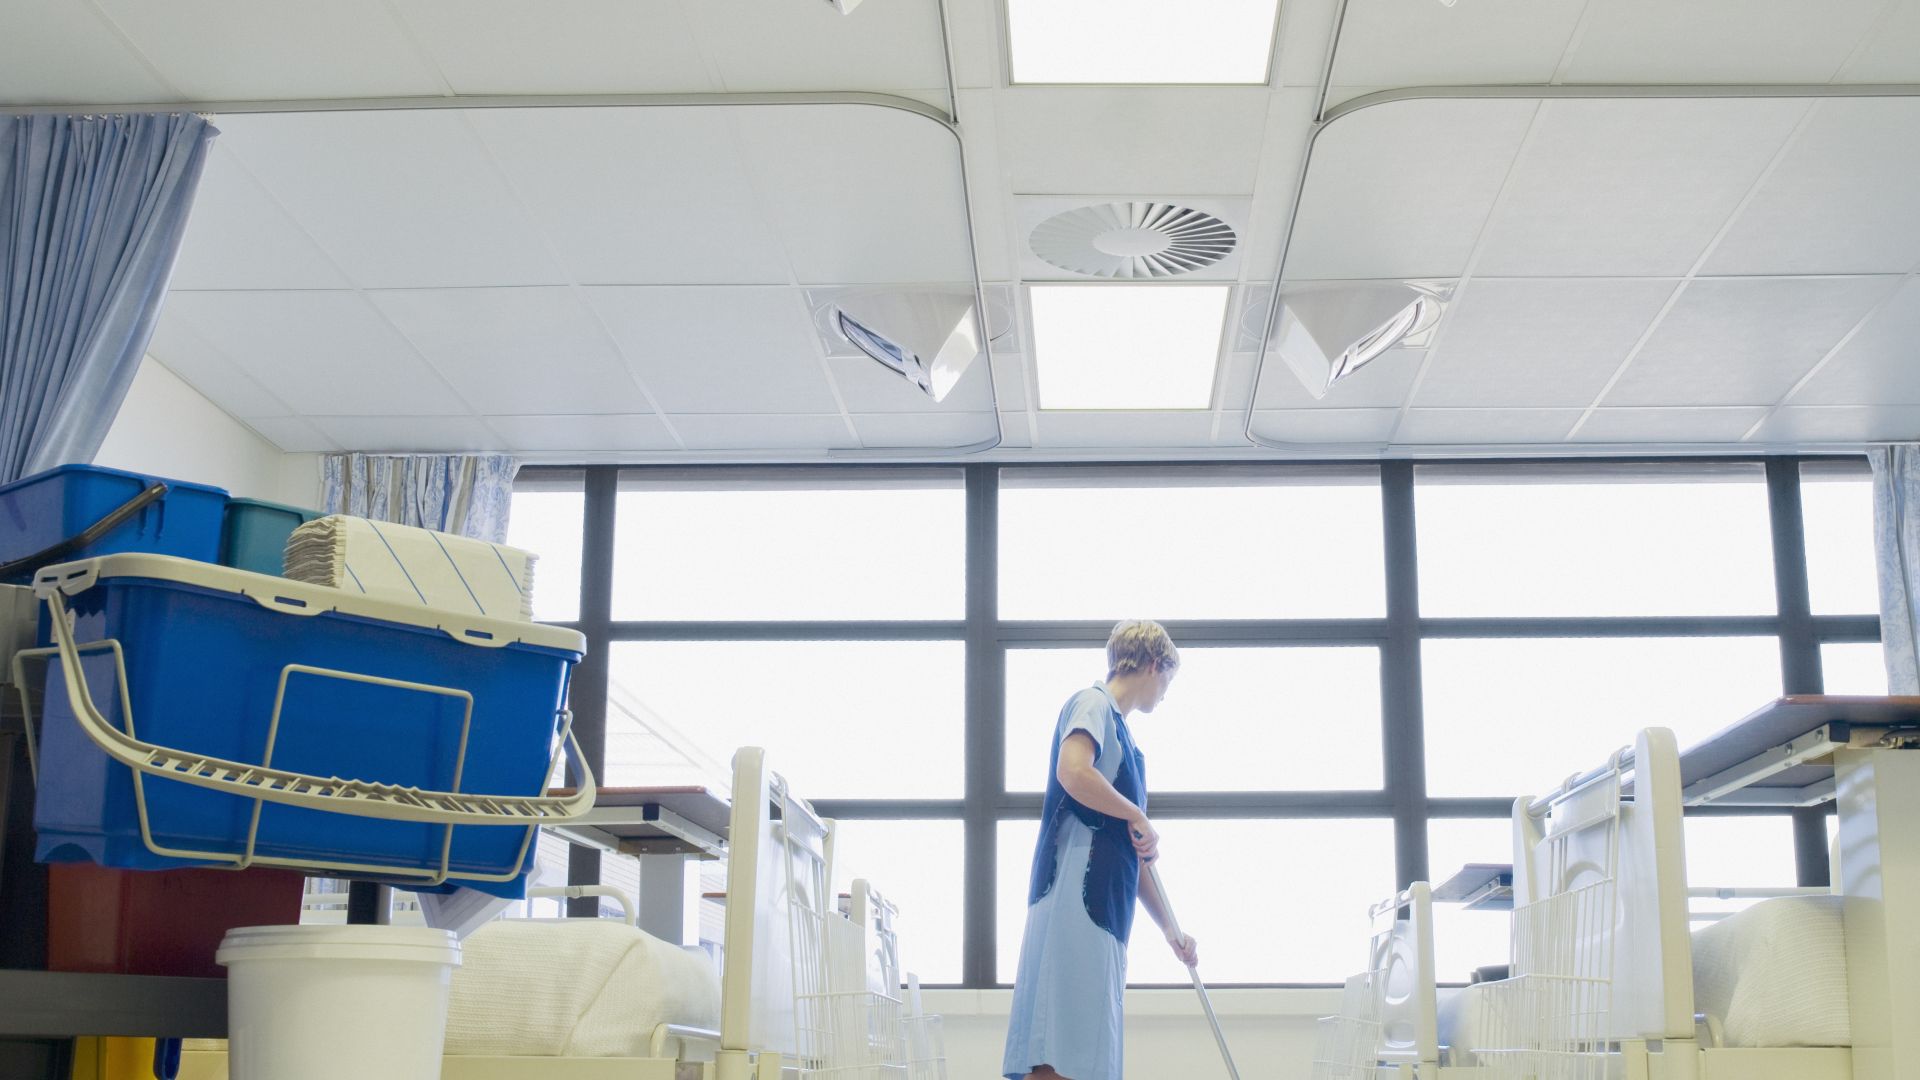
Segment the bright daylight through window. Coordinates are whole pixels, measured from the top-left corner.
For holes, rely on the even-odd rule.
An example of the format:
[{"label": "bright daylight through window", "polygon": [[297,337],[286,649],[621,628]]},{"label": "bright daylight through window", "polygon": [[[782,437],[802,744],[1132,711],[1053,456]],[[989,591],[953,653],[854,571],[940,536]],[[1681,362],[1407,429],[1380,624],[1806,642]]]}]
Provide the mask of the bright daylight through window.
[{"label": "bright daylight through window", "polygon": [[[1418,463],[524,470],[516,488],[511,540],[539,553],[539,616],[581,625],[605,667],[605,703],[573,698],[587,741],[603,744],[607,784],[726,786],[735,749],[758,744],[799,793],[837,821],[836,885],[864,876],[899,905],[905,963],[931,985],[991,986],[1011,978],[1020,943],[1053,727],[1066,698],[1106,675],[1105,638],[1115,619],[1163,619],[1183,654],[1180,673],[1161,706],[1128,721],[1148,764],[1150,806],[1184,924],[1205,942],[1210,984],[1334,984],[1363,966],[1367,908],[1417,876],[1441,882],[1469,862],[1511,862],[1510,803],[1602,761],[1647,725],[1670,727],[1685,747],[1782,694],[1793,671],[1823,673],[1826,692],[1883,693],[1866,473],[1858,459],[1801,462]],[[1791,886],[1799,868],[1825,858],[1781,812],[1688,813],[1689,870],[1709,885]],[[1440,975],[1455,982],[1507,956],[1504,919],[1437,904]],[[1773,543],[1797,508],[1804,523],[1808,621],[1788,631]],[[1182,984],[1185,972],[1162,949],[1140,948],[1128,968],[1134,984]],[[570,856],[554,844],[540,851],[542,880],[566,881]],[[636,882],[634,866],[607,855],[602,880]],[[706,863],[699,888],[724,893],[719,864]],[[705,902],[700,918],[717,935],[718,902]],[[600,550],[612,573],[582,575]]]}]

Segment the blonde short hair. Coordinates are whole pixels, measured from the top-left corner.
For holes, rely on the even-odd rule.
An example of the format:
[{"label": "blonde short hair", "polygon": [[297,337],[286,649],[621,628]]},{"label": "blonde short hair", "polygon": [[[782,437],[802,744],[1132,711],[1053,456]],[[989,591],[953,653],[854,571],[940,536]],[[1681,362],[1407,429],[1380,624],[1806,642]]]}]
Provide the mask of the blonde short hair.
[{"label": "blonde short hair", "polygon": [[1159,623],[1149,620],[1123,620],[1112,629],[1107,646],[1109,679],[1139,671],[1176,670],[1179,664],[1179,654],[1168,633]]}]

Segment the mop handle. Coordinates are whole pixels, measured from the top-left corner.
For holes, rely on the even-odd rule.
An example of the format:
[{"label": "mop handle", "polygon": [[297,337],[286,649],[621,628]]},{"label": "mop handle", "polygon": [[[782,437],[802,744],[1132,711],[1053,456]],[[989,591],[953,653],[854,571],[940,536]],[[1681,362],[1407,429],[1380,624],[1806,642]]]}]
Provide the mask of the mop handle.
[{"label": "mop handle", "polygon": [[[1187,966],[1193,984],[1221,1053],[1231,1080],[1240,1080],[1239,1074],[1232,1058],[1218,1019],[1196,965],[1189,962]],[[1178,941],[1184,937],[1158,870],[1156,862],[1148,862],[1146,866],[1161,903],[1161,907],[1168,924],[1166,928],[1171,939]]]}]

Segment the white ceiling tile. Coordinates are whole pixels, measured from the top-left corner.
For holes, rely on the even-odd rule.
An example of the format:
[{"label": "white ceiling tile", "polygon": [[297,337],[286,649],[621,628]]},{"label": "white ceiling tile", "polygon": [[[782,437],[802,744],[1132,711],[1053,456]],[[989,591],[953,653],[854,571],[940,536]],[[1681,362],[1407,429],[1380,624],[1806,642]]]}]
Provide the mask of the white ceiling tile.
[{"label": "white ceiling tile", "polygon": [[680,433],[687,449],[696,451],[765,450],[818,451],[857,448],[858,444],[848,430],[845,420],[840,415],[798,415],[764,414],[739,415],[699,413],[670,416],[670,421]]},{"label": "white ceiling tile", "polygon": [[853,414],[852,418],[863,446],[870,449],[893,447],[961,447],[991,439],[996,435],[994,415],[982,412],[924,415],[888,414]]},{"label": "white ceiling tile", "polygon": [[1825,279],[1711,279],[1692,282],[1606,397],[1606,406],[1771,405],[1831,349],[1853,325],[1896,286],[1897,278],[1829,278]]},{"label": "white ceiling tile", "polygon": [[1827,407],[1790,407],[1779,409],[1756,433],[1753,442],[1789,446],[1828,443],[1907,442],[1920,439],[1920,406]]},{"label": "white ceiling tile", "polygon": [[447,88],[419,54],[383,0],[332,0],[319,4],[295,0],[194,0],[190,3],[153,4],[139,0],[94,0],[165,77],[194,101],[436,95]]},{"label": "white ceiling tile", "polygon": [[325,434],[312,422],[302,417],[264,417],[249,419],[244,422],[281,450],[288,453],[323,453],[339,451],[341,447]]},{"label": "white ceiling tile", "polygon": [[1898,291],[1791,399],[1792,405],[1841,405],[1920,404],[1920,278],[1908,278]]},{"label": "white ceiling tile", "polygon": [[1027,354],[1004,349],[996,344],[992,355],[995,391],[1001,411],[1022,411],[1028,408],[1029,359]]},{"label": "white ceiling tile", "polygon": [[480,415],[622,413],[650,412],[650,407],[599,319],[573,288],[538,287],[534,288],[376,291],[366,295],[429,362]]},{"label": "white ceiling tile", "polygon": [[461,94],[642,93],[701,92],[718,89],[710,79],[682,5],[666,0],[636,4],[622,0],[570,0],[561,4],[528,4],[510,0],[393,0],[400,13],[454,90]]},{"label": "white ceiling tile", "polygon": [[1397,86],[1477,84],[1542,84],[1550,81],[1589,0],[1489,0],[1463,5],[1450,5],[1430,0],[1353,0],[1346,10],[1334,79],[1343,85],[1373,84]]},{"label": "white ceiling tile", "polygon": [[565,274],[459,110],[421,110],[227,116],[218,119],[224,144],[359,287],[375,288],[565,283]]},{"label": "white ceiling tile", "polygon": [[619,346],[627,362],[660,407],[668,413],[835,413],[838,407],[820,363],[818,341],[799,293],[790,289],[673,287],[620,288],[597,287],[583,290]]},{"label": "white ceiling tile", "polygon": [[228,414],[243,419],[290,415],[293,410],[263,387],[193,329],[184,317],[172,313],[172,300],[164,307],[147,349],[147,355],[172,371]]},{"label": "white ceiling tile", "polygon": [[960,88],[991,88],[1000,84],[1002,76],[1001,0],[948,0],[949,21],[952,35],[956,82]]},{"label": "white ceiling tile", "polygon": [[1815,104],[1809,126],[1745,208],[1704,268],[1705,273],[1734,275],[1904,272],[1920,261],[1920,117],[1920,97],[1824,100]]},{"label": "white ceiling tile", "polygon": [[1862,43],[1834,81],[1852,83],[1920,83],[1920,0],[1891,0],[1892,5],[1887,16]]},{"label": "white ceiling tile", "polygon": [[1280,7],[1279,43],[1275,57],[1275,85],[1290,87],[1317,87],[1320,81],[1328,43],[1340,0],[1282,0]]},{"label": "white ceiling tile", "polygon": [[1405,402],[1427,353],[1424,349],[1395,348],[1388,351],[1337,383],[1321,398],[1314,398],[1278,354],[1270,354],[1259,379],[1256,405],[1259,410],[1332,408],[1353,409],[1384,407],[1397,408]]},{"label": "white ceiling tile", "polygon": [[756,197],[731,128],[721,119],[733,109],[700,106],[679,108],[490,110],[469,117],[531,216],[545,230],[572,278],[583,284],[786,283],[790,278],[786,257]]},{"label": "white ceiling tile", "polygon": [[1075,194],[1118,191],[1150,193],[1183,192],[1220,195],[1252,193],[1259,164],[1270,93],[1265,87],[1137,88],[1017,87],[999,94],[1002,161],[1013,190],[1041,194]]},{"label": "white ceiling tile", "polygon": [[309,418],[323,434],[348,452],[447,452],[500,451],[508,449],[503,439],[474,417],[434,416],[315,416]]},{"label": "white ceiling tile", "polygon": [[1462,446],[1553,443],[1562,441],[1583,413],[1581,409],[1526,409],[1506,410],[1484,409],[1410,409],[1393,439],[1394,445],[1455,445]]},{"label": "white ceiling tile", "polygon": [[1004,280],[1013,277],[1016,253],[1024,248],[1011,230],[1009,199],[1002,164],[995,93],[983,90],[967,90],[959,94],[959,112],[965,136],[963,143],[974,247],[982,280]]},{"label": "white ceiling tile", "polygon": [[865,356],[857,357],[836,356],[828,357],[827,364],[847,410],[852,413],[882,413],[931,416],[947,413],[986,411],[990,405],[985,361],[977,357],[941,402],[935,402],[924,392],[891,369]]},{"label": "white ceiling tile", "polygon": [[727,90],[735,92],[772,91],[883,91],[901,88],[945,87],[946,73],[939,4],[882,2],[841,16],[830,3],[789,0],[734,0],[728,3],[694,2],[685,5],[707,59],[721,72]]},{"label": "white ceiling tile", "polygon": [[1640,336],[1647,330],[1679,283],[1661,280],[1474,279],[1448,307],[1436,335],[1432,359],[1414,400],[1420,406],[1523,408],[1588,406],[1601,391]]},{"label": "white ceiling tile", "polygon": [[116,32],[93,5],[72,0],[9,0],[5,11],[6,32],[0,35],[0,101],[19,104],[69,103],[74,104],[156,102],[180,100],[180,93],[166,84]]},{"label": "white ceiling tile", "polygon": [[1275,92],[1270,106],[1247,226],[1240,243],[1244,255],[1239,269],[1242,280],[1271,281],[1277,273],[1281,245],[1290,216],[1312,126],[1316,92],[1301,88],[1290,88]]},{"label": "white ceiling tile", "polygon": [[417,416],[467,413],[467,407],[362,295],[346,292],[193,292],[174,294],[167,299],[169,318],[176,317],[300,416]]},{"label": "white ceiling tile", "polygon": [[1537,106],[1530,100],[1431,100],[1391,102],[1343,115],[1324,128],[1315,146],[1286,268],[1289,279],[1455,277],[1461,273]]},{"label": "white ceiling tile", "polygon": [[950,129],[926,117],[887,107],[789,106],[731,110],[762,203],[786,249],[796,278],[803,284],[974,282],[974,273],[959,141]]},{"label": "white ceiling tile", "polygon": [[1038,414],[1039,446],[1053,448],[1205,447],[1212,444],[1213,413],[1209,410],[1188,411],[1122,411],[1100,412],[1042,411]]},{"label": "white ceiling tile", "polygon": [[1684,0],[1596,0],[1564,81],[1576,83],[1820,83],[1829,81],[1883,9],[1886,0]]},{"label": "white ceiling tile", "polygon": [[664,422],[655,414],[639,415],[589,415],[493,416],[484,418],[488,425],[504,439],[508,450],[516,452],[605,452],[674,450],[679,446]]},{"label": "white ceiling tile", "polygon": [[1390,408],[1328,408],[1311,409],[1256,410],[1252,433],[1265,442],[1282,444],[1384,444],[1392,434],[1399,415],[1398,410]]},{"label": "white ceiling tile", "polygon": [[331,289],[348,287],[348,282],[320,249],[223,146],[217,139],[209,155],[170,284],[172,290],[221,289]]},{"label": "white ceiling tile", "polygon": [[1509,184],[1505,200],[1488,225],[1477,273],[1500,276],[1679,276],[1690,269],[1771,160],[1806,109],[1805,101],[1788,99],[1616,100],[1545,101],[1536,131]]},{"label": "white ceiling tile", "polygon": [[1767,408],[1736,407],[1703,409],[1683,408],[1603,408],[1594,411],[1572,438],[1578,442],[1623,443],[1730,443],[1739,442],[1750,428],[1768,414]]}]

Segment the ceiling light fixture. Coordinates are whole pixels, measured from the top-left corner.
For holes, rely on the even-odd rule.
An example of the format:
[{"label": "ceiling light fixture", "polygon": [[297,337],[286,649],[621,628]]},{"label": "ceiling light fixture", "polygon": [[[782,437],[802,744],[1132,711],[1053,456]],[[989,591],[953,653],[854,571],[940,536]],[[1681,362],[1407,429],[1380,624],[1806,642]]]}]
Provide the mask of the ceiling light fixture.
[{"label": "ceiling light fixture", "polygon": [[1398,282],[1359,282],[1284,288],[1273,348],[1315,399],[1324,397],[1336,384],[1408,338],[1429,328],[1440,318],[1444,298],[1434,290]]},{"label": "ceiling light fixture", "polygon": [[890,371],[902,377],[936,402],[943,401],[980,352],[971,296],[945,292],[876,292],[844,296],[833,306],[833,326],[852,345]]}]

